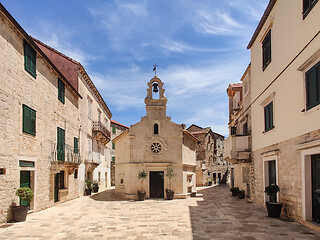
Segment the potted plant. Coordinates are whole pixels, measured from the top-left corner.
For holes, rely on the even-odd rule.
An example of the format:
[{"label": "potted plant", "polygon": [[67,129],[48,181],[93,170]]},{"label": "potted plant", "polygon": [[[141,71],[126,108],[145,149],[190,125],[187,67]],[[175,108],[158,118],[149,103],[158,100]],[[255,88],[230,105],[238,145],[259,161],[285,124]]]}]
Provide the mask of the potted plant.
[{"label": "potted plant", "polygon": [[268,186],[265,189],[265,191],[270,198],[270,201],[267,201],[266,204],[267,209],[269,217],[278,218],[280,217],[283,203],[277,202],[277,194],[280,190],[279,186],[275,184],[273,184]]},{"label": "potted plant", "polygon": [[208,176],[207,179],[207,186],[212,186],[212,178]]},{"label": "potted plant", "polygon": [[232,192],[232,196],[237,196],[239,192],[240,191],[238,187],[231,187],[230,190]]},{"label": "potted plant", "polygon": [[145,199],[146,193],[143,189],[143,182],[147,176],[147,172],[145,170],[141,170],[139,171],[137,176],[138,180],[141,180],[141,190],[136,191],[138,192],[138,200],[140,201],[144,201]]},{"label": "potted plant", "polygon": [[169,166],[166,169],[166,173],[163,175],[169,179],[169,188],[166,189],[166,192],[167,200],[172,200],[174,197],[174,191],[172,189],[172,182],[175,178],[176,175],[175,174],[173,170],[174,169]]},{"label": "potted plant", "polygon": [[243,190],[241,190],[238,192],[236,197],[239,199],[244,199],[245,197],[245,191]]},{"label": "potted plant", "polygon": [[34,196],[33,192],[32,191],[29,187],[24,187],[17,189],[16,194],[20,199],[25,201],[29,204],[26,206],[14,206],[13,204],[12,208],[13,220],[17,222],[24,221],[26,220],[26,218],[28,211],[30,203],[32,200]]},{"label": "potted plant", "polygon": [[96,180],[95,179],[92,183],[93,188],[92,186],[92,188],[94,193],[97,193],[99,190],[99,182]]},{"label": "potted plant", "polygon": [[86,184],[85,188],[85,192],[87,196],[91,195],[92,189],[92,182],[93,184],[92,180],[87,179],[85,182]]}]

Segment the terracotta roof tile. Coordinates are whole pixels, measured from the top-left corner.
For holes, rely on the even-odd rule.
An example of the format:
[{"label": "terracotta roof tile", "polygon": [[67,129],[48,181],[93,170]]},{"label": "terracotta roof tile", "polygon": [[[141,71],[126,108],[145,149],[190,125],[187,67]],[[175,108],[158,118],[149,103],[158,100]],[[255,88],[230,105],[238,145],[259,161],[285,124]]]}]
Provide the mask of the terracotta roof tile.
[{"label": "terracotta roof tile", "polygon": [[130,128],[126,126],[115,121],[116,120],[111,119],[111,121],[110,119],[111,123],[124,127],[128,129]]}]

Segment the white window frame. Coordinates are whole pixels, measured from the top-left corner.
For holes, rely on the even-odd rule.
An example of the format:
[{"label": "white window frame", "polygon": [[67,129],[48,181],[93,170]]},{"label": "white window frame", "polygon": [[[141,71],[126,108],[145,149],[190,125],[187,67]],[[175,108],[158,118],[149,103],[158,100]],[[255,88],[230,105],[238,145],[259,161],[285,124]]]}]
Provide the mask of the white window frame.
[{"label": "white window frame", "polygon": [[[275,160],[276,170],[276,184],[279,185],[279,177],[278,170],[279,172],[278,159],[278,154],[274,153],[269,154],[271,155],[263,156],[263,186],[264,198],[264,202],[269,201],[267,194],[265,193],[265,189],[269,184],[269,178],[268,180],[269,175],[268,162],[271,161]],[[278,202],[279,200],[279,193],[278,191],[277,196]]]}]

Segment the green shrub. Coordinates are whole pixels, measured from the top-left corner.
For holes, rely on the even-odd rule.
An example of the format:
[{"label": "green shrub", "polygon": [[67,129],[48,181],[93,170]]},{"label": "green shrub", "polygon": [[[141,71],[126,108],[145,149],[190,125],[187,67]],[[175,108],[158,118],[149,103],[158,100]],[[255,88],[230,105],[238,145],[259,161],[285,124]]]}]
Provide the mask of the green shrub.
[{"label": "green shrub", "polygon": [[93,181],[88,179],[85,181],[86,185],[86,189],[92,189],[92,187]]},{"label": "green shrub", "polygon": [[93,188],[94,187],[98,187],[99,186],[99,182],[96,180],[95,179],[92,183]]},{"label": "green shrub", "polygon": [[265,192],[270,196],[270,201],[273,202],[277,202],[277,194],[280,190],[279,186],[275,184],[272,184],[270,185],[265,188]]},{"label": "green shrub", "polygon": [[28,202],[31,202],[34,196],[33,192],[32,191],[29,187],[23,187],[18,189],[17,188],[16,195],[21,198],[20,199],[24,200]]}]

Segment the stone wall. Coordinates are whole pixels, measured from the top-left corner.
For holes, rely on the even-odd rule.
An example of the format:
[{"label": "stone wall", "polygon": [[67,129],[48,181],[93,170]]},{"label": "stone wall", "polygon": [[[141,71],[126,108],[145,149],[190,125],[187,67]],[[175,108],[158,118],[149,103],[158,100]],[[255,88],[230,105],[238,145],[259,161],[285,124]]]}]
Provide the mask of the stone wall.
[{"label": "stone wall", "polygon": [[[36,78],[30,75],[24,68],[24,59],[23,36],[8,21],[1,13],[0,16],[0,95],[0,127],[2,135],[0,139],[0,168],[6,169],[6,175],[0,175],[0,221],[1,223],[11,219],[10,206],[13,200],[18,203],[19,199],[15,195],[15,191],[20,185],[20,171],[31,171],[31,186],[34,192],[35,196],[30,208],[36,211],[53,205],[53,186],[52,153],[53,144],[57,142],[57,127],[62,127],[65,131],[65,140],[66,144],[73,146],[73,138],[78,136],[79,125],[78,110],[78,97],[66,87],[65,92],[65,105],[58,100],[58,75],[46,61],[37,52],[36,67]],[[22,132],[22,103],[36,111],[36,136]],[[61,167],[66,173],[66,186],[68,186],[68,193],[65,199],[71,199],[78,196],[78,180],[69,175],[65,165]],[[19,160],[33,162],[35,167],[19,167]]]}]

